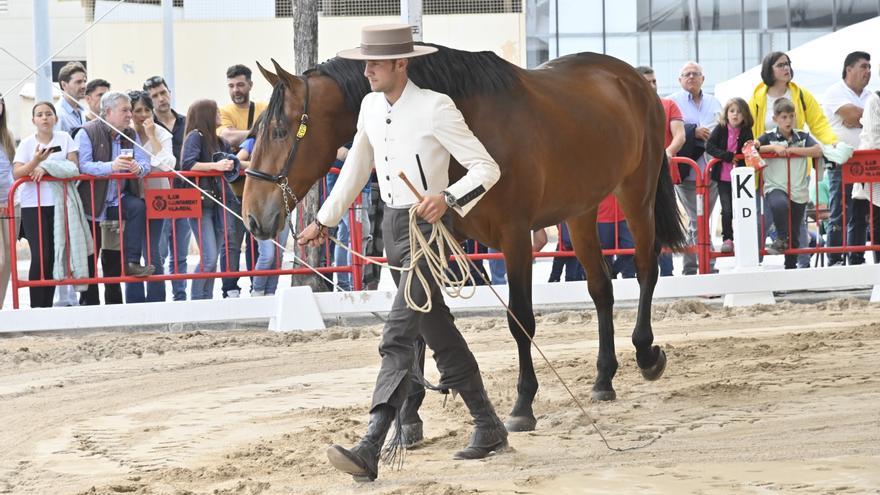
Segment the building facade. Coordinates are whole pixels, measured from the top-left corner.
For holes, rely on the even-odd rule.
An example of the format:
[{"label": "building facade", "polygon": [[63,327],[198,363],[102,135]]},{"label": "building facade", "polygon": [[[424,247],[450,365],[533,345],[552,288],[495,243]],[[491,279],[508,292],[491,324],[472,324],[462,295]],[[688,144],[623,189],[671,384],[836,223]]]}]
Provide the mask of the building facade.
[{"label": "building facade", "polygon": [[732,77],[759,63],[764,55],[772,51],[787,51],[805,42],[836,30],[880,15],[880,0],[546,0],[526,0],[527,65],[533,67],[551,58],[571,53],[590,51],[609,54],[634,65],[651,65],[656,71],[660,92],[665,94],[678,89],[677,77],[680,68],[686,61],[695,60],[703,66],[708,87]]}]

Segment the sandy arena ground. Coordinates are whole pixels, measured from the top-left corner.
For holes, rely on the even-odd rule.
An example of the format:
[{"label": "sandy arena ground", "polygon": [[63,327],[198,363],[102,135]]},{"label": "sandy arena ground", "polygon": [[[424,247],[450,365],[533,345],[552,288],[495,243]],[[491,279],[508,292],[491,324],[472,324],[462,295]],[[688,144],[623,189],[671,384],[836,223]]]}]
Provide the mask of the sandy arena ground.
[{"label": "sandy arena ground", "polygon": [[[621,453],[609,451],[537,355],[535,359],[541,385],[534,409],[539,419],[537,432],[511,434],[512,451],[481,461],[451,461],[452,452],[465,445],[470,429],[464,403],[429,393],[423,409],[427,442],[408,453],[402,470],[381,469],[379,481],[360,485],[329,467],[324,450],[334,441],[350,446],[363,430],[378,359],[376,349],[380,325],[333,329],[321,334],[209,331],[0,337],[0,493],[31,494],[391,494],[724,493],[847,494],[880,493],[880,306],[851,298],[806,305],[784,302],[773,307],[727,310],[692,301],[655,305],[655,334],[670,356],[666,374],[659,382],[645,382],[638,373],[629,339],[635,312],[621,309],[616,316],[619,369],[615,382],[617,402],[586,405],[613,447],[630,447],[656,439],[649,447]],[[592,311],[559,311],[538,316],[538,342],[582,400],[587,401],[595,373],[596,325]],[[458,320],[482,367],[490,394],[504,416],[515,397],[516,349],[502,317],[465,317]]]}]

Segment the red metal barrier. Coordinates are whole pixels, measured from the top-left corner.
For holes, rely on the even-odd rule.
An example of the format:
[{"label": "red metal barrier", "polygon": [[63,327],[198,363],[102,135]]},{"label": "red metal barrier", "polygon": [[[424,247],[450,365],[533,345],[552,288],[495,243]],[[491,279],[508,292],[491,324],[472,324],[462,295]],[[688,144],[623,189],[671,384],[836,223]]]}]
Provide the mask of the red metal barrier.
[{"label": "red metal barrier", "polygon": [[[251,276],[294,275],[314,273],[308,268],[255,270],[253,265],[246,270],[233,270],[227,255],[227,265],[217,272],[155,275],[143,278],[124,276],[98,276],[87,278],[52,280],[52,274],[42,273],[39,280],[19,280],[17,270],[16,236],[14,218],[9,218],[8,225],[11,235],[12,290],[13,308],[19,308],[18,292],[21,288],[73,284],[109,284],[125,282],[156,282],[160,281]],[[712,250],[709,228],[710,207],[708,194],[712,168],[719,160],[710,161],[704,172],[700,173],[698,165],[692,159],[676,157],[670,161],[670,166],[685,164],[694,171],[697,207],[697,243],[688,250],[698,256],[699,273],[709,273],[710,259],[730,255]],[[856,151],[852,160],[843,166],[843,184],[880,182],[880,150]],[[848,246],[844,235],[844,246],[788,249],[785,254],[846,253],[872,251],[880,251],[880,246],[873,245],[876,240],[871,231],[870,246]],[[353,290],[363,290],[362,279],[365,261],[353,256],[349,266],[317,266],[317,271],[324,274],[343,272],[351,273]],[[349,212],[351,248],[363,254],[363,233],[357,210],[364,207],[360,193]],[[124,180],[138,178],[131,174],[114,174],[108,177],[79,176],[68,180],[90,182],[91,200],[94,205],[94,180],[115,180],[119,186],[117,190],[120,198]],[[170,189],[166,190],[147,190],[145,197],[152,201],[159,197],[168,202],[172,193],[193,200],[193,189]],[[603,255],[633,255],[635,249],[621,249],[615,235],[615,248],[602,250]],[[7,202],[9,209],[14,208],[14,192],[30,178],[24,177],[13,183]],[[469,255],[472,260],[503,259],[503,253],[481,253]],[[533,253],[535,257],[575,256],[574,251],[557,251]],[[195,178],[220,176],[220,172],[182,172],[185,177]],[[169,254],[176,264],[176,230],[172,222],[172,239]],[[195,207],[191,202],[189,213],[201,219],[201,197]],[[175,174],[168,172],[151,173],[150,178],[175,178]],[[98,225],[91,219],[90,228],[93,241],[96,240]],[[145,237],[149,246],[149,220],[157,217],[148,217]],[[120,251],[124,252],[123,232],[120,228]],[[42,218],[37,214],[41,234],[38,242],[42,243]],[[121,256],[120,271],[124,273],[125,256]],[[65,261],[69,270],[71,263],[69,249]],[[145,252],[148,264],[152,261],[149,248]],[[870,208],[871,224],[878,220]],[[221,199],[226,202],[226,189],[222,188]],[[372,257],[373,261],[386,262],[386,258]],[[116,219],[122,223],[122,206]],[[97,253],[93,261],[98,274]],[[53,181],[60,180],[47,176],[42,180]],[[246,249],[256,250],[252,242]],[[846,223],[846,213],[844,200],[844,227]],[[65,229],[67,238],[69,242],[69,229]],[[224,213],[224,227],[228,220]],[[200,266],[204,267],[204,261],[200,258]],[[40,193],[37,187],[38,203]],[[224,228],[224,242],[227,234]],[[203,251],[199,241],[199,251]],[[324,248],[330,250],[329,243]]]},{"label": "red metal barrier", "polygon": [[[813,248],[807,247],[791,248],[791,237],[796,236],[790,213],[789,216],[789,247],[783,252],[790,255],[813,254],[848,253],[875,251],[880,251],[880,245],[875,245],[880,239],[875,239],[873,226],[879,219],[874,218],[874,207],[869,207],[868,236],[868,245],[848,246],[847,231],[847,219],[848,215],[845,186],[857,183],[880,183],[880,150],[857,150],[847,163],[840,165],[842,174],[841,201],[843,215],[841,220],[842,228],[842,245],[833,247],[823,246],[818,224],[823,220],[819,218],[818,204],[814,205],[816,209],[816,215],[812,222],[817,225],[817,245]],[[759,183],[756,189],[762,200],[762,206],[759,217],[761,238],[759,240],[761,254],[767,256],[767,251],[763,244],[767,230],[763,213],[766,203],[763,199],[763,179],[758,172]],[[711,169],[720,163],[721,159],[712,159],[705,169],[703,180],[707,185],[711,179]],[[709,258],[732,256],[734,254],[712,251],[710,244],[706,253]],[[814,170],[814,192],[817,203],[820,197],[820,186],[817,174]],[[762,158],[768,159],[777,158],[786,158],[790,169],[790,156],[783,157],[769,153],[761,153]],[[791,184],[789,184],[787,194],[791,198]],[[708,197],[706,197],[706,209],[709,210]],[[711,236],[707,222],[707,235]],[[873,206],[873,196],[868,200]],[[805,219],[809,224],[809,220],[805,212]],[[737,155],[735,159],[740,159],[742,155]],[[816,163],[820,160],[814,160],[814,169]]]}]

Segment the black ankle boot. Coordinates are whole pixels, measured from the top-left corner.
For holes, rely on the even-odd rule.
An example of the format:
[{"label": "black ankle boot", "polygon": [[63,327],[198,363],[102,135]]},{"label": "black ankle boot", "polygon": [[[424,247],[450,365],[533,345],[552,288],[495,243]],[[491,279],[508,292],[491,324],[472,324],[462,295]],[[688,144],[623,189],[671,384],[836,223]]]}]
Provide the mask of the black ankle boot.
[{"label": "black ankle boot", "polygon": [[376,479],[378,474],[378,464],[381,450],[388,432],[395,418],[396,411],[392,406],[383,405],[377,407],[371,414],[366,434],[362,438],[352,449],[346,449],[338,445],[329,446],[327,453],[330,463],[336,468],[353,476],[356,481],[372,481]]},{"label": "black ankle boot", "polygon": [[463,450],[456,453],[453,459],[462,460],[485,458],[494,451],[501,451],[508,447],[507,432],[502,421],[497,416],[481,381],[478,376],[479,382],[472,390],[458,390],[460,395],[467,406],[474,420],[475,428],[472,434],[469,445]]}]

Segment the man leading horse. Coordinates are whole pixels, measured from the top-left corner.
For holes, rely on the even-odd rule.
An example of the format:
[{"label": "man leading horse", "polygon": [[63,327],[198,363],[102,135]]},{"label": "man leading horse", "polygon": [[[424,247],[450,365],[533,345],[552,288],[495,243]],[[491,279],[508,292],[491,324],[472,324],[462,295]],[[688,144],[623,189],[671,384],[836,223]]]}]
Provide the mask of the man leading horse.
[{"label": "man leading horse", "polygon": [[[382,25],[363,28],[361,47],[340,52],[339,57],[366,61],[364,73],[372,91],[362,102],[354,141],[336,185],[317,215],[317,220],[299,234],[299,243],[316,245],[324,242],[328,227],[336,226],[369,178],[371,170],[375,166],[385,207],[383,231],[389,263],[397,267],[408,266],[410,261],[409,209],[417,203],[418,228],[427,236],[436,222],[451,223],[450,210],[465,216],[500,177],[499,167],[470,129],[452,99],[443,94],[419,88],[407,77],[409,58],[430,55],[437,48],[413,45],[410,27],[405,25]],[[378,460],[387,434],[408,395],[414,358],[413,344],[420,335],[432,350],[441,376],[439,387],[459,392],[476,425],[468,446],[454,455],[455,459],[481,459],[507,446],[507,431],[495,412],[484,386],[477,363],[458,329],[436,281],[429,277],[428,288],[414,282],[411,297],[418,306],[431,299],[432,311],[422,314],[407,307],[403,290],[398,291],[384,328],[379,349],[382,360],[373,395],[367,432],[357,445],[349,449],[334,444],[327,451],[332,466],[361,480],[374,480],[378,474]],[[449,184],[450,155],[468,170],[457,182]],[[401,171],[422,194],[421,201],[398,176]],[[411,272],[403,272],[398,287],[404,287]]]}]

